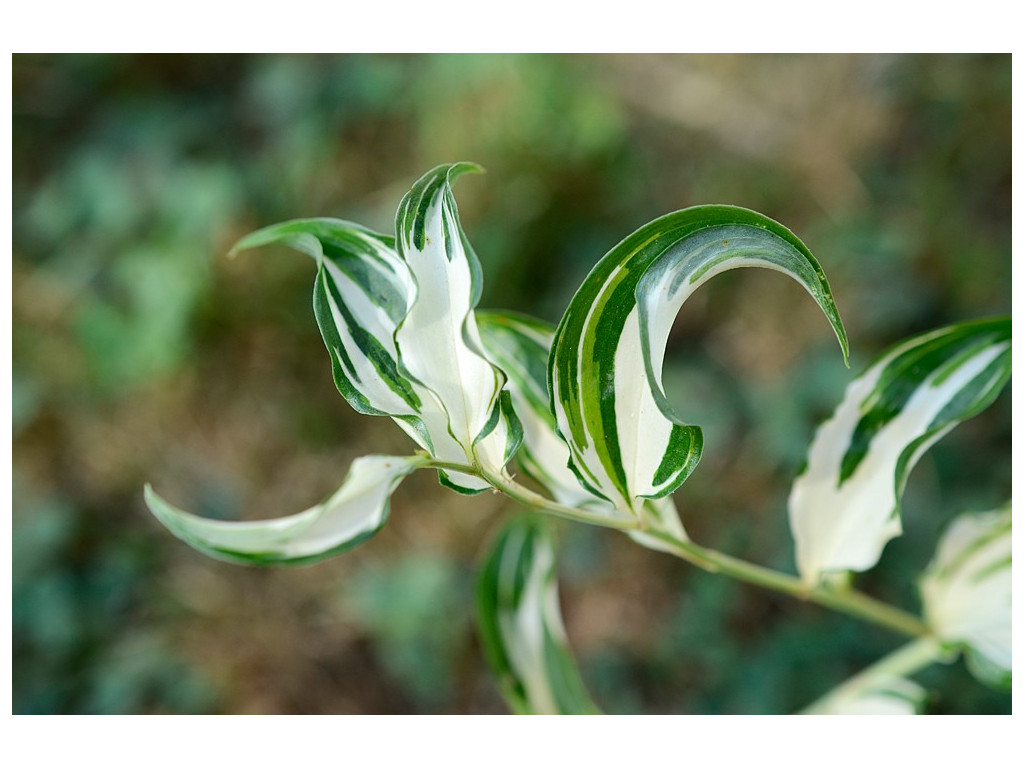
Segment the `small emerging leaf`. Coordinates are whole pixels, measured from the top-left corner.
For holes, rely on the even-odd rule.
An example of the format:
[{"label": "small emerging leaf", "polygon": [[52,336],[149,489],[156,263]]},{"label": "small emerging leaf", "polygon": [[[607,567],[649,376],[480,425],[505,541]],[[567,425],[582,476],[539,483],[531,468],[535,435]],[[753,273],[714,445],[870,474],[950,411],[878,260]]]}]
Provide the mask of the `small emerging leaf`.
[{"label": "small emerging leaf", "polygon": [[817,583],[826,572],[869,570],[878,560],[886,543],[902,532],[898,505],[910,471],[928,448],[960,422],[980,412],[995,399],[1010,375],[1011,329],[1009,317],[951,326],[907,340],[887,352],[850,385],[833,416],[819,428],[810,447],[806,468],[795,481],[789,499],[789,513],[800,573],[808,583]]},{"label": "small emerging leaf", "polygon": [[871,686],[849,691],[838,689],[836,693],[828,696],[802,714],[827,715],[910,715],[921,714],[927,697],[927,691],[912,681],[899,677],[890,678],[873,680]]},{"label": "small emerging leaf", "polygon": [[678,416],[664,394],[661,378],[667,340],[675,317],[686,300],[700,285],[721,272],[740,267],[764,267],[791,276],[807,290],[825,313],[846,353],[846,337],[826,279],[818,263],[799,239],[779,224],[753,211],[729,206],[699,206],[670,214],[643,226],[610,251],[594,268],[571,302],[556,332],[549,367],[550,392],[558,430],[569,446],[573,470],[591,491],[607,499],[624,514],[636,515],[646,499],[664,497],[684,482],[699,461],[703,444],[702,430]]},{"label": "small emerging leaf", "polygon": [[298,514],[270,520],[236,522],[206,519],[172,506],[146,485],[145,500],[153,514],[176,536],[197,550],[214,558],[254,565],[307,564],[335,555],[368,539],[383,527],[388,518],[390,496],[403,478],[427,462],[421,457],[374,456],[355,459],[343,485],[326,501]]},{"label": "small emerging leaf", "polygon": [[554,542],[542,518],[534,517],[516,519],[502,531],[480,573],[477,588],[478,624],[484,649],[505,700],[516,714],[598,714],[599,710],[589,697],[569,648],[558,603]]},{"label": "small emerging leaf", "polygon": [[1012,517],[1011,508],[1009,504],[995,512],[964,515],[956,519],[940,540],[935,556],[920,582],[926,622],[943,642],[965,649],[969,668],[980,680],[995,687],[1009,688],[1011,683],[1012,619],[1011,599]]}]

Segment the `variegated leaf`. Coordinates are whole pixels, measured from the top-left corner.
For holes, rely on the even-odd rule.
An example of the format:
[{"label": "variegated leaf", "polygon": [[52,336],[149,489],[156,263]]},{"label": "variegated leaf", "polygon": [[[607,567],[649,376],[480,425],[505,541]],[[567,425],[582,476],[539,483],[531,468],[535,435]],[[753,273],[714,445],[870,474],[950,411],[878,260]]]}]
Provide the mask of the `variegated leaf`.
[{"label": "variegated leaf", "polygon": [[883,679],[873,679],[870,686],[846,689],[841,686],[836,692],[826,697],[801,714],[828,715],[913,715],[922,713],[927,696],[926,690],[913,681],[900,677],[891,677]]},{"label": "variegated leaf", "polygon": [[[522,314],[503,312],[479,312],[477,318],[484,346],[490,359],[506,373],[513,404],[523,426],[523,444],[516,457],[519,466],[563,505],[583,509],[615,518],[623,516],[609,501],[588,491],[569,467],[569,448],[557,432],[547,387],[547,364],[554,332],[553,326]],[[649,501],[641,510],[650,529],[667,533],[680,540],[686,540],[686,535],[670,498]],[[663,550],[665,543],[644,533],[630,532],[632,537],[646,546]]]},{"label": "variegated leaf", "polygon": [[610,500],[624,514],[636,514],[644,499],[666,496],[686,479],[700,459],[703,442],[702,430],[679,417],[664,395],[661,375],[667,340],[675,317],[685,300],[708,279],[728,269],[759,266],[794,277],[811,295],[829,319],[846,355],[846,336],[822,268],[799,239],[781,225],[753,211],[729,206],[700,206],[672,213],[643,226],[610,251],[595,267],[572,300],[556,332],[549,368],[550,391],[558,429],[569,445],[573,469],[590,490]]},{"label": "variegated leaf", "polygon": [[585,508],[615,513],[615,509],[607,500],[593,494],[584,488],[569,468],[569,449],[557,433],[547,388],[547,365],[554,327],[542,321],[515,313],[487,311],[477,313],[477,320],[484,347],[489,357],[506,375],[513,405],[523,427],[523,444],[515,459],[524,472],[540,484],[558,501],[566,506]]},{"label": "variegated leaf", "polygon": [[[484,355],[474,313],[482,285],[479,262],[462,229],[450,183],[463,173],[481,170],[470,162],[439,166],[423,176],[402,200],[395,220],[399,253],[413,278],[414,294],[410,307],[395,336],[402,370],[433,392],[446,413],[446,430],[462,451],[459,457],[448,447],[434,452],[439,459],[483,464],[489,471],[500,472],[521,441],[521,429],[509,410],[500,406],[505,377]],[[485,482],[462,476],[457,482],[458,489],[474,491],[488,487]],[[428,430],[433,437],[440,424],[428,423]]]},{"label": "variegated leaf", "polygon": [[[350,222],[333,219],[304,219],[286,222],[261,229],[245,237],[233,248],[232,253],[272,244],[284,245],[309,255],[317,262],[318,270],[314,290],[314,309],[318,324],[330,355],[336,384],[353,408],[362,413],[391,416],[414,423],[425,406],[415,383],[400,371],[394,337],[396,328],[406,315],[413,297],[413,283],[408,269],[395,250],[393,238],[378,234]],[[428,449],[429,443],[421,428],[416,431],[418,443]]]},{"label": "variegated leaf", "polygon": [[[413,239],[396,251],[395,240],[346,221],[330,219],[295,220],[260,230],[239,241],[233,252],[274,243],[286,245],[314,257],[319,267],[314,292],[314,312],[331,359],[336,385],[353,407],[362,413],[390,415],[423,449],[442,461],[473,465],[478,463],[499,472],[516,450],[522,435],[510,403],[501,395],[502,377],[479,353],[479,340],[472,311],[480,290],[479,265],[459,225],[449,180],[476,166],[461,164],[434,169],[416,184],[400,205],[397,225]],[[462,473],[439,469],[442,482],[460,492],[475,493],[491,487],[484,480]]]},{"label": "variegated leaf", "polygon": [[1010,687],[1012,660],[1012,513],[1010,503],[995,512],[964,515],[956,519],[940,540],[935,556],[921,580],[921,591],[926,621],[935,634],[946,643],[965,650],[969,667],[978,679],[997,687]]},{"label": "variegated leaf", "polygon": [[176,536],[197,550],[214,558],[253,565],[307,564],[335,555],[368,539],[384,526],[388,518],[390,496],[404,477],[429,461],[420,457],[372,456],[355,459],[343,485],[326,501],[300,513],[276,519],[240,522],[206,519],[172,506],[147,485],[145,491],[146,502],[153,514]]},{"label": "variegated leaf", "polygon": [[515,520],[502,531],[480,573],[477,588],[478,625],[485,652],[506,702],[516,714],[598,714],[598,709],[586,691],[568,644],[558,602],[554,543],[543,518],[532,516]]},{"label": "variegated leaf", "polygon": [[820,426],[810,447],[806,468],[794,483],[789,500],[789,514],[800,574],[811,584],[830,572],[867,570],[877,562],[886,543],[902,532],[899,503],[908,475],[925,450],[963,420],[980,412],[995,399],[1010,375],[1011,325],[1008,317],[951,326],[910,339],[891,349],[850,385],[832,417]]}]

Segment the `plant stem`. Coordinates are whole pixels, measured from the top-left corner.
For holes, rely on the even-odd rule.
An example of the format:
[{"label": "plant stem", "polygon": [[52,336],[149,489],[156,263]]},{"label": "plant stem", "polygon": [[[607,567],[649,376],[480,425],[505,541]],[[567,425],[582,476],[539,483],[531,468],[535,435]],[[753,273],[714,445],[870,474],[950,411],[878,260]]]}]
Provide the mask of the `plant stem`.
[{"label": "plant stem", "polygon": [[884,685],[895,678],[903,678],[934,662],[944,660],[946,654],[939,640],[933,636],[925,636],[917,639],[890,654],[840,685],[802,711],[802,714],[822,714],[827,712],[832,705],[845,699],[852,699],[864,692]]},{"label": "plant stem", "polygon": [[479,467],[453,462],[444,461],[427,457],[423,466],[454,471],[481,478],[508,497],[524,505],[536,508],[548,514],[570,520],[620,530],[639,530],[643,524],[637,519],[597,514],[560,504],[516,482],[510,477],[501,473],[496,473]]},{"label": "plant stem", "polygon": [[913,615],[852,589],[825,585],[812,586],[794,576],[748,562],[656,530],[644,529],[643,523],[639,520],[593,513],[560,504],[516,482],[508,476],[477,467],[451,462],[429,459],[427,466],[461,472],[479,477],[512,499],[557,517],[625,531],[640,530],[664,543],[670,553],[709,572],[724,574],[745,582],[790,595],[802,600],[822,605],[910,636],[925,636],[929,631],[926,625]]},{"label": "plant stem", "polygon": [[640,530],[643,524],[635,518],[616,517],[593,513],[560,504],[541,495],[505,476],[493,474],[485,470],[479,475],[507,496],[525,505],[535,507],[555,516],[579,522],[583,522],[618,530]]},{"label": "plant stem", "polygon": [[929,631],[926,625],[911,614],[852,589],[810,585],[796,577],[742,560],[688,541],[682,541],[663,533],[649,530],[648,534],[662,541],[670,547],[673,554],[707,571],[731,576],[739,580],[787,594],[802,600],[819,604],[886,627],[900,633],[912,636],[926,636]]}]

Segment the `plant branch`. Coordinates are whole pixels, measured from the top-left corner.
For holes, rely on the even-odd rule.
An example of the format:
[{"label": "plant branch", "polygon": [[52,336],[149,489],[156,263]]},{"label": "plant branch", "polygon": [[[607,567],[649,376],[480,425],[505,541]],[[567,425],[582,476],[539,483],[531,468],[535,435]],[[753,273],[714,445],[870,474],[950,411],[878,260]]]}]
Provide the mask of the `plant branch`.
[{"label": "plant branch", "polygon": [[485,470],[479,473],[481,477],[510,498],[525,505],[535,507],[546,513],[562,518],[625,531],[642,529],[643,525],[641,521],[633,518],[617,517],[594,513],[560,504],[541,495],[526,487],[521,485],[508,476],[495,474]]},{"label": "plant branch", "polygon": [[428,458],[424,466],[461,472],[481,478],[511,499],[557,517],[623,531],[640,530],[664,543],[670,553],[709,572],[724,574],[745,582],[793,596],[801,600],[815,603],[882,626],[904,635],[925,637],[929,632],[927,626],[913,615],[852,589],[827,585],[812,586],[794,576],[748,562],[657,530],[647,529],[640,520],[613,517],[597,514],[560,504],[516,482],[506,475],[492,472],[476,466]]},{"label": "plant branch", "polygon": [[662,532],[648,531],[649,535],[665,543],[673,554],[709,572],[725,574],[745,582],[791,595],[801,600],[816,603],[883,626],[902,634],[913,636],[923,636],[929,633],[927,626],[913,615],[852,589],[831,587],[826,585],[812,586],[794,576],[760,566],[696,544],[689,541],[682,541]]},{"label": "plant branch", "polygon": [[565,519],[620,530],[638,530],[642,528],[642,524],[639,520],[593,513],[573,507],[563,505],[542,495],[523,485],[503,473],[496,473],[471,465],[445,461],[426,457],[425,467],[455,471],[481,478],[508,497],[524,505],[536,508],[544,513]]}]

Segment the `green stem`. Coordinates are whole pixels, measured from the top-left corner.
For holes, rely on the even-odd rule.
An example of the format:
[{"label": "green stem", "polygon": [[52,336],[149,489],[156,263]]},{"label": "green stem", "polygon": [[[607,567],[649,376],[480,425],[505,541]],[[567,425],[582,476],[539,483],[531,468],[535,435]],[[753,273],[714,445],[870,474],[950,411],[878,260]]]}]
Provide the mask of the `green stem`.
[{"label": "green stem", "polygon": [[635,518],[613,517],[608,515],[591,513],[580,509],[563,505],[549,499],[516,482],[507,476],[494,474],[484,470],[479,475],[507,496],[525,505],[535,507],[555,516],[575,521],[582,522],[619,530],[640,530],[643,524]]},{"label": "green stem", "polygon": [[933,663],[944,659],[946,655],[939,640],[933,636],[925,636],[917,639],[887,656],[840,685],[802,711],[802,714],[826,714],[836,703],[855,698],[866,691],[881,687],[896,678],[904,678]]},{"label": "green stem", "polygon": [[796,577],[754,564],[711,549],[706,548],[689,541],[682,541],[662,532],[648,531],[649,535],[662,541],[671,549],[671,553],[710,572],[721,573],[745,582],[787,594],[802,600],[819,604],[886,627],[900,633],[912,636],[928,635],[929,630],[919,619],[910,614],[855,590],[847,588],[837,588],[824,585],[812,586]]},{"label": "green stem", "polygon": [[506,475],[463,464],[429,459],[427,466],[461,472],[480,477],[513,500],[558,517],[624,531],[640,530],[664,543],[672,554],[709,572],[725,574],[742,581],[796,597],[872,622],[909,636],[926,636],[929,630],[921,621],[912,615],[854,590],[826,585],[812,586],[791,575],[760,566],[658,531],[644,529],[644,524],[639,520],[592,513],[557,503],[519,484]]},{"label": "green stem", "polygon": [[560,504],[514,481],[511,477],[475,466],[433,459],[423,454],[426,459],[424,466],[455,471],[481,478],[508,497],[524,505],[537,508],[545,513],[565,519],[620,530],[639,530],[642,526],[641,522],[633,518],[617,517],[593,513]]}]

